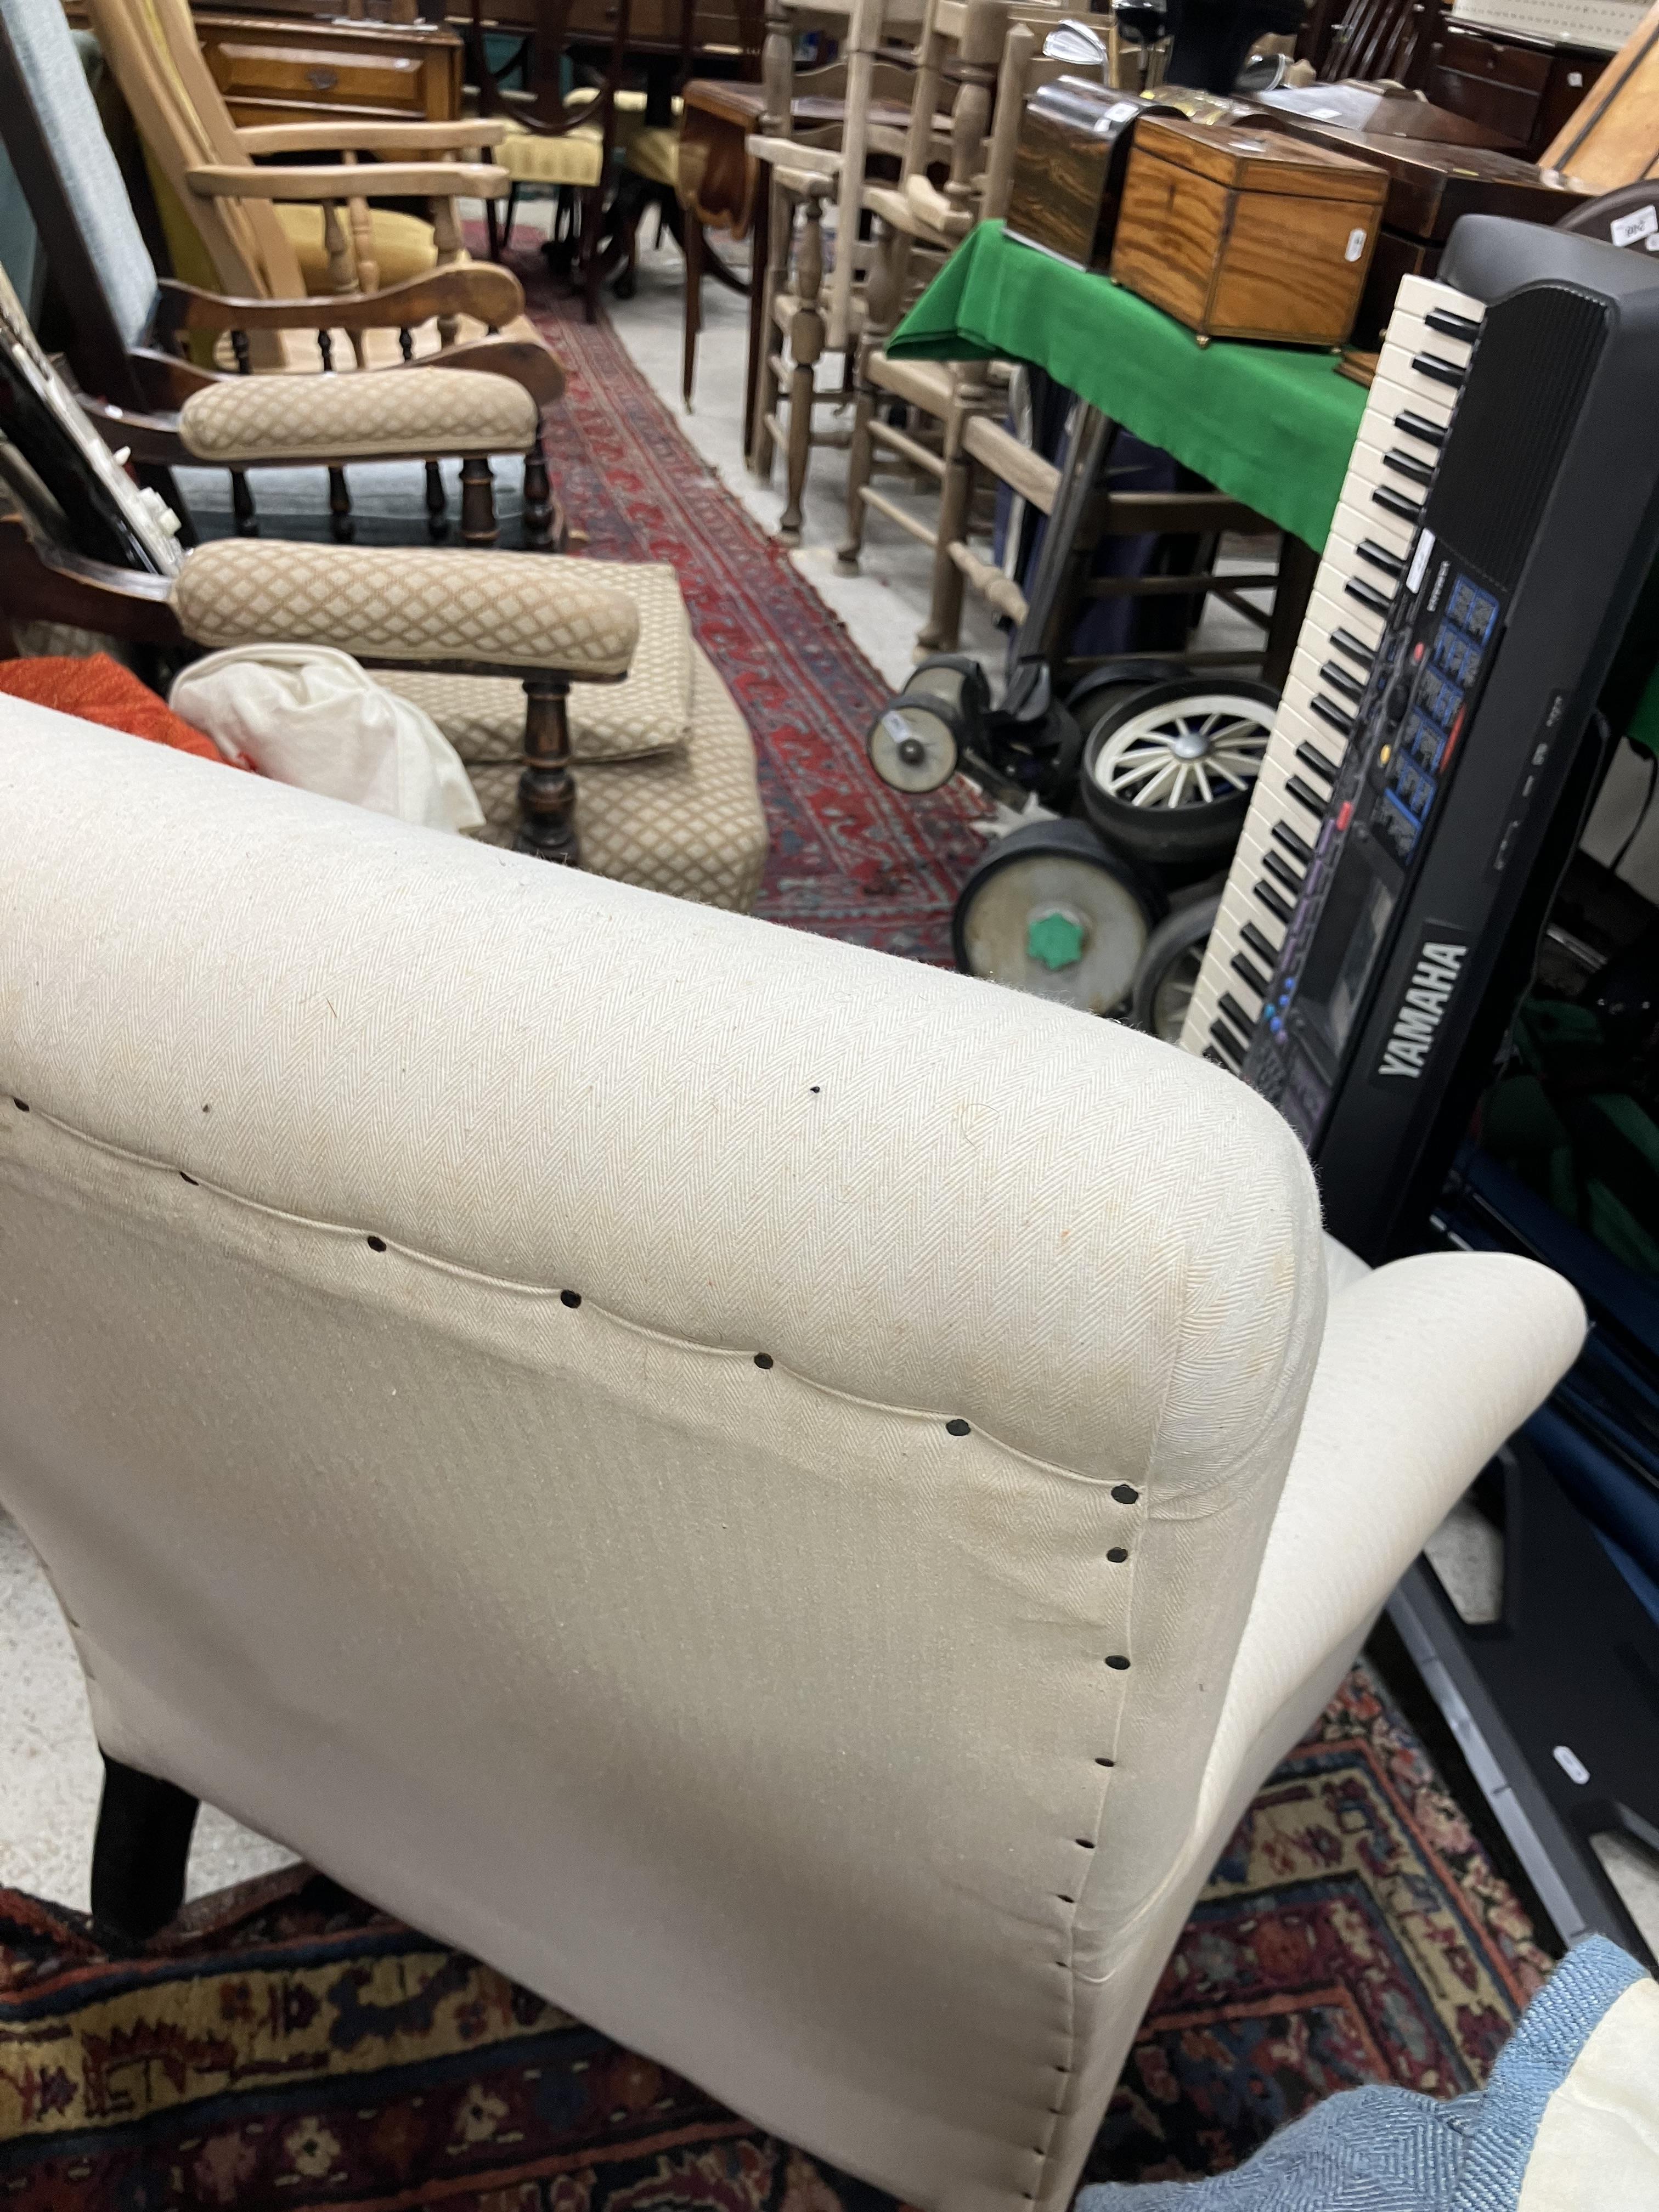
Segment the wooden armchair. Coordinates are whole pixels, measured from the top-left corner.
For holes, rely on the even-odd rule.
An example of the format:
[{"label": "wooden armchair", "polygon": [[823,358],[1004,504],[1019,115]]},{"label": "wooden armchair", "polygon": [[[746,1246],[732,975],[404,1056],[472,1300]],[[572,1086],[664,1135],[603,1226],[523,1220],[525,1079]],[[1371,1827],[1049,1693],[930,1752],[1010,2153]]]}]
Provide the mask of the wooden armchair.
[{"label": "wooden armchair", "polygon": [[[495,541],[489,451],[526,453],[526,532],[531,545],[545,549],[558,535],[542,441],[539,411],[563,391],[562,370],[522,315],[522,292],[508,272],[459,263],[377,292],[315,297],[227,296],[158,277],[59,8],[49,0],[0,0],[0,125],[68,315],[68,359],[85,405],[112,447],[128,447],[141,473],[184,515],[171,469],[206,459],[180,429],[190,402],[232,380],[184,356],[216,346],[237,374],[276,354],[278,367],[332,367],[338,332],[389,359],[404,386],[434,372],[410,368],[416,327],[441,319],[477,333],[428,358],[444,367],[491,372],[490,383],[509,379],[532,403],[526,432],[511,392],[477,413],[478,383],[425,387],[419,443],[387,444],[388,425],[410,422],[414,395],[388,396],[383,412],[331,387],[350,379],[291,378],[292,404],[270,408],[259,450],[224,444],[240,527],[257,529],[247,469],[320,460],[331,469],[331,502],[337,536],[351,532],[344,464],[363,458],[366,424],[376,459],[399,453],[426,462],[428,528],[436,541],[450,528],[438,456],[464,457],[463,532],[470,544]],[[505,447],[485,441],[510,417],[516,427]]]},{"label": "wooden armchair", "polygon": [[[95,33],[143,141],[177,276],[239,298],[283,300],[372,293],[465,264],[456,202],[462,196],[495,197],[507,180],[495,164],[455,157],[489,148],[505,134],[503,125],[471,120],[454,124],[363,122],[354,118],[241,129],[235,124],[198,46],[188,0],[88,0]],[[481,331],[451,314],[411,332],[415,356]],[[382,365],[399,357],[396,340],[355,329],[349,333],[360,366]],[[286,356],[275,332],[249,331],[254,366],[283,366]],[[318,166],[259,166],[258,157],[301,154],[339,156]],[[374,201],[426,199],[429,222]]]},{"label": "wooden armchair", "polygon": [[589,323],[596,319],[604,209],[617,133],[618,84],[629,29],[629,0],[617,0],[613,38],[605,76],[598,87],[578,87],[566,98],[562,82],[572,0],[535,0],[535,19],[523,65],[528,90],[517,97],[503,91],[490,65],[481,0],[472,0],[469,66],[477,87],[479,112],[500,134],[491,143],[507,182],[505,221],[498,218],[495,195],[485,201],[491,258],[497,260],[510,241],[518,204],[526,191],[553,194],[557,205],[548,258],[574,270]]}]

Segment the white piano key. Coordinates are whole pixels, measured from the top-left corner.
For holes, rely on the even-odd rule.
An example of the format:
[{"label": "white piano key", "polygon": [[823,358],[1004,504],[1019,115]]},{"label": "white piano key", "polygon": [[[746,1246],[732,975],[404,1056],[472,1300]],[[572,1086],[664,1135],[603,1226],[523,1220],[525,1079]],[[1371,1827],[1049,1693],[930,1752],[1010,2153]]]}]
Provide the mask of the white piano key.
[{"label": "white piano key", "polygon": [[1483,320],[1486,312],[1485,304],[1435,279],[1412,275],[1401,278],[1394,313],[1423,317],[1432,309],[1439,307],[1478,324]]}]

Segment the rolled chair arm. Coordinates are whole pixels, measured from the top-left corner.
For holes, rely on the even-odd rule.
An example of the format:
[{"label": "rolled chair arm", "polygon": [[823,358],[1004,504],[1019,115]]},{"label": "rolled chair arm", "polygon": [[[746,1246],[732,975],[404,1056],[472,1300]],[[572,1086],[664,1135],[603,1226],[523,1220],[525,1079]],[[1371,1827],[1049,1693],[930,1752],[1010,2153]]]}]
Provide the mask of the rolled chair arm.
[{"label": "rolled chair arm", "polygon": [[210,165],[191,168],[185,173],[190,189],[200,197],[303,202],[339,202],[349,198],[477,198],[493,199],[506,197],[512,182],[505,170],[492,164],[374,162],[370,164],[297,167]]},{"label": "rolled chair arm", "polygon": [[581,560],[474,551],[323,547],[292,543],[228,540],[192,550],[172,587],[172,609],[187,637],[212,648],[270,641],[333,647],[369,663],[560,672],[577,680],[615,680],[627,673],[639,640],[639,615],[632,599],[592,579]]},{"label": "rolled chair arm", "polygon": [[344,118],[336,120],[246,127],[238,131],[239,143],[251,155],[348,150],[380,154],[449,152],[496,145],[509,133],[506,120],[476,118],[447,122],[363,122]]},{"label": "rolled chair arm", "polygon": [[1249,1763],[1249,1749],[1331,1654],[1346,1650],[1368,1627],[1405,1569],[1496,1450],[1544,1401],[1580,1352],[1586,1328],[1583,1304],[1566,1280],[1533,1261],[1505,1255],[1457,1253],[1411,1256],[1368,1274],[1340,1247],[1326,1257],[1332,1296],[1321,1352],[1217,1731],[1204,1795],[1206,1815],[1224,1802],[1231,1777]]},{"label": "rolled chair arm", "polygon": [[179,434],[187,451],[204,462],[229,468],[285,461],[332,464],[410,455],[459,458],[529,451],[536,440],[540,412],[531,393],[505,377],[473,372],[416,368],[386,378],[356,375],[230,378],[190,395],[179,414]]}]

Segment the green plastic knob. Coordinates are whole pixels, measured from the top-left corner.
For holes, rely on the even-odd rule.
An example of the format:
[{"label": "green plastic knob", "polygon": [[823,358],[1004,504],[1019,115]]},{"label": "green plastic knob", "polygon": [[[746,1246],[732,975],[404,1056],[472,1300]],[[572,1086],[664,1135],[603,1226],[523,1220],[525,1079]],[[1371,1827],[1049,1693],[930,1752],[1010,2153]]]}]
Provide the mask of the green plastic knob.
[{"label": "green plastic knob", "polygon": [[1027,926],[1027,956],[1054,971],[1076,963],[1082,957],[1085,942],[1085,931],[1074,919],[1060,912],[1053,910],[1034,917]]}]

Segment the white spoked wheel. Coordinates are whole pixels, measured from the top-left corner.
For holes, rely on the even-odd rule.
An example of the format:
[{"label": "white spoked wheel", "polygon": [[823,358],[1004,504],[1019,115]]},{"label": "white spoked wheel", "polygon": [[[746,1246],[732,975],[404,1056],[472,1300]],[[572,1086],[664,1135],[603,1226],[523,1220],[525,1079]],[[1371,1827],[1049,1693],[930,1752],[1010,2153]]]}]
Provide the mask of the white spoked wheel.
[{"label": "white spoked wheel", "polygon": [[1143,859],[1168,863],[1220,860],[1231,851],[1270,740],[1278,695],[1253,682],[1206,683],[1185,679],[1110,698],[1087,736],[1081,789],[1088,816],[1108,839]]}]

